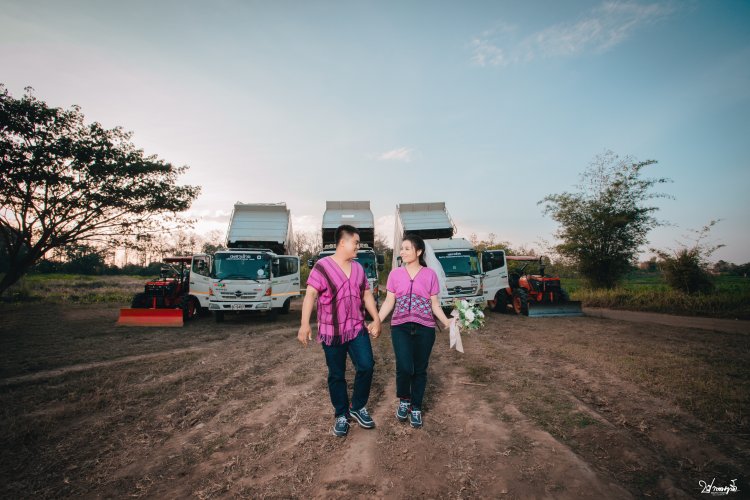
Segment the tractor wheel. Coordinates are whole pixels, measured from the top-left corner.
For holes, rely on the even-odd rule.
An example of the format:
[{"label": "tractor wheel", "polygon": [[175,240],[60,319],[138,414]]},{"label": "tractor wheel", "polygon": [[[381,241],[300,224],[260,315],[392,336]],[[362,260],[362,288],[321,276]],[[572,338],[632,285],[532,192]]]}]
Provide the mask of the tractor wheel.
[{"label": "tractor wheel", "polygon": [[214,311],[214,318],[216,323],[223,323],[225,318],[224,313],[223,311]]},{"label": "tractor wheel", "polygon": [[148,308],[148,305],[146,303],[146,298],[147,298],[145,293],[137,293],[133,298],[131,304],[131,308]]},{"label": "tractor wheel", "polygon": [[291,298],[288,298],[284,303],[280,311],[281,314],[289,314],[291,302]]},{"label": "tractor wheel", "polygon": [[509,299],[507,291],[508,290],[502,289],[497,292],[495,299],[495,303],[494,312],[505,313],[507,312],[507,307],[509,303]]},{"label": "tractor wheel", "polygon": [[563,289],[561,289],[560,292],[559,299],[561,303],[565,303],[570,301],[569,295],[567,291]]},{"label": "tractor wheel", "polygon": [[189,321],[196,317],[200,307],[196,299],[192,297],[187,296],[184,297],[182,302],[183,318],[184,321]]},{"label": "tractor wheel", "polygon": [[513,308],[516,314],[528,316],[529,312],[528,307],[528,294],[526,290],[521,288],[513,290]]}]

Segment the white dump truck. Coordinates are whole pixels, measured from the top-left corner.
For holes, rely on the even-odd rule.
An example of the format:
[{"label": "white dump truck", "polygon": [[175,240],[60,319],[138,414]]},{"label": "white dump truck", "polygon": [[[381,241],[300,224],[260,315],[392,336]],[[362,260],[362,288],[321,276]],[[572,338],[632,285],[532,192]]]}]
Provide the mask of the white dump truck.
[{"label": "white dump truck", "polygon": [[356,227],[360,234],[360,247],[356,259],[364,268],[376,301],[379,308],[379,271],[383,270],[384,256],[376,254],[374,249],[375,235],[374,217],[371,210],[369,201],[327,201],[322,224],[322,234],[323,250],[314,258],[308,262],[310,269],[319,258],[331,255],[335,252],[336,243],[335,238],[335,230],[341,225],[346,224]]},{"label": "white dump truck", "polygon": [[404,203],[397,205],[395,227],[393,268],[402,265],[399,253],[403,235],[411,233],[422,237],[439,264],[427,260],[428,265],[438,274],[441,284],[440,302],[442,307],[451,307],[455,299],[464,299],[471,302],[481,302],[485,300],[483,289],[483,273],[478,253],[469,241],[463,238],[454,238],[456,229],[443,201],[433,203],[418,203],[408,204]]},{"label": "white dump truck", "polygon": [[213,256],[201,255],[193,257],[191,277],[191,289],[208,288],[208,307],[218,323],[224,321],[225,314],[247,311],[267,311],[273,318],[279,313],[288,313],[291,301],[300,295],[300,280],[299,257],[294,255],[294,240],[290,212],[284,203],[268,204],[238,203],[234,205],[229,225],[226,244],[227,250],[217,251]]}]

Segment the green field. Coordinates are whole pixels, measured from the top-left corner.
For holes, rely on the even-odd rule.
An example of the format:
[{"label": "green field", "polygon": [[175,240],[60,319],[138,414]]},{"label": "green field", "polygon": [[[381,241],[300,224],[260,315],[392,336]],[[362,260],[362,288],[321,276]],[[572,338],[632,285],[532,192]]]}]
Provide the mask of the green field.
[{"label": "green field", "polygon": [[735,276],[715,276],[716,289],[713,293],[690,295],[671,289],[658,273],[633,273],[625,279],[619,287],[611,290],[594,290],[587,287],[582,279],[570,278],[562,278],[563,285],[570,293],[572,299],[582,301],[585,306],[655,312],[683,315],[739,319],[750,319],[750,278]]},{"label": "green field", "polygon": [[124,276],[120,275],[108,276],[61,274],[29,274],[16,283],[6,294],[6,300],[13,302],[40,301],[87,304],[96,303],[115,303],[130,304],[134,294],[143,291],[143,287],[148,278],[143,276]]}]

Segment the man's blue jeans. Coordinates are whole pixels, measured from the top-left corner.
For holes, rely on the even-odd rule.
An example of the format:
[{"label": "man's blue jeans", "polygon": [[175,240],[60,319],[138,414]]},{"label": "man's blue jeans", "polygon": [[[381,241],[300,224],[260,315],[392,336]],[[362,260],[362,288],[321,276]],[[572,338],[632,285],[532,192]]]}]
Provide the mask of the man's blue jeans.
[{"label": "man's blue jeans", "polygon": [[349,355],[356,370],[351,405],[355,411],[365,407],[369,397],[374,368],[374,359],[368,330],[364,328],[354,340],[338,345],[330,345],[322,344],[328,368],[328,384],[331,401],[335,410],[335,416],[348,415],[349,409],[349,403],[347,385],[345,377],[347,353]]},{"label": "man's blue jeans", "polygon": [[427,327],[416,323],[411,322],[391,326],[391,335],[396,361],[396,387],[397,397],[406,400],[410,400],[413,409],[421,410],[427,379],[427,370],[430,356],[436,337],[434,327]]}]

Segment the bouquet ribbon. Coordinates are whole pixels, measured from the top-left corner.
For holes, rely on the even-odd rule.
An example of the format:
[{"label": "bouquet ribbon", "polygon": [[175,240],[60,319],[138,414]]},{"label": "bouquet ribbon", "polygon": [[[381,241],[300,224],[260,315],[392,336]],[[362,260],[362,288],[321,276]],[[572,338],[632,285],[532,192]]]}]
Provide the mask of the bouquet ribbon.
[{"label": "bouquet ribbon", "polygon": [[450,324],[449,336],[450,340],[450,348],[456,348],[456,350],[462,353],[464,352],[461,339],[460,330],[458,324],[458,319],[459,313],[457,310],[453,310],[451,313],[452,318]]}]

